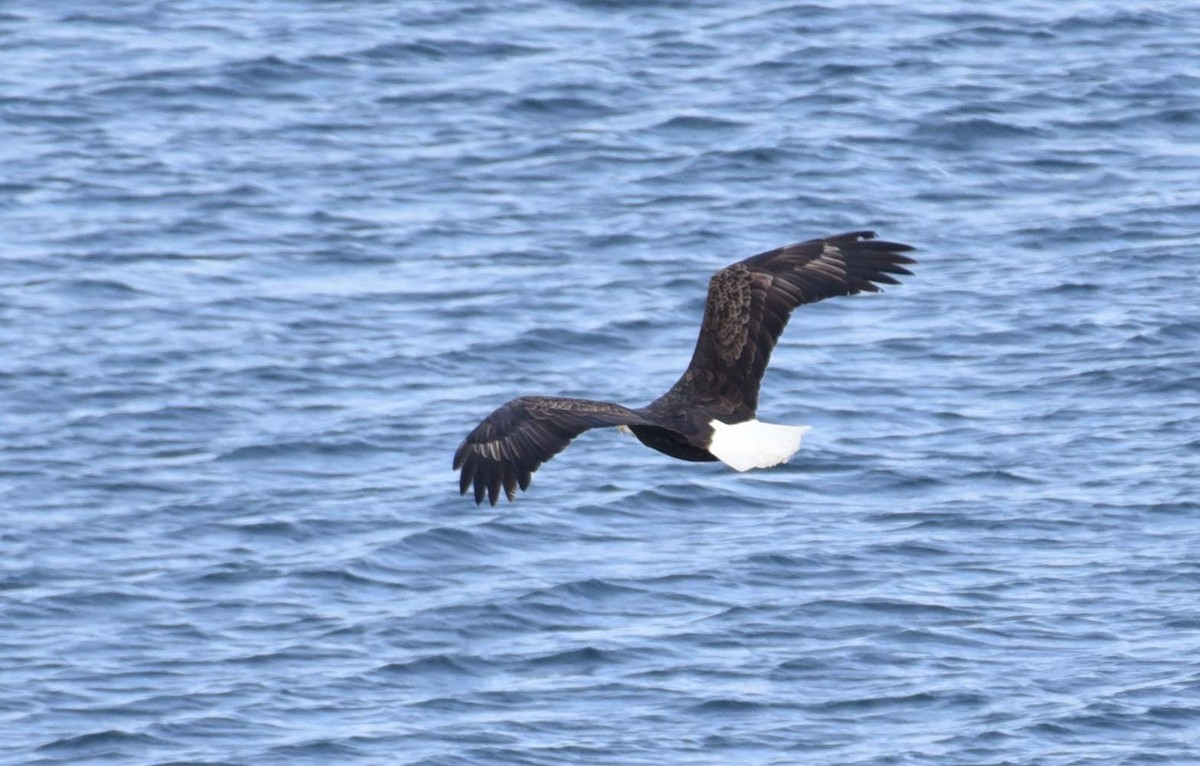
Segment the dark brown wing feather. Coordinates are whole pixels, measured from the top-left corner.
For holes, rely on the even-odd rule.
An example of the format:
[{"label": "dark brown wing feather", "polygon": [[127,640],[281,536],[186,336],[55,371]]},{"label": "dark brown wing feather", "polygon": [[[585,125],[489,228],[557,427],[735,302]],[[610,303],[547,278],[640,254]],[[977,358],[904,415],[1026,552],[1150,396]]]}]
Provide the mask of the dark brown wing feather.
[{"label": "dark brown wing feather", "polygon": [[532,473],[544,462],[565,448],[574,437],[591,428],[646,424],[646,420],[634,411],[616,404],[588,400],[552,397],[522,397],[508,402],[489,415],[468,435],[454,455],[453,469],[461,469],[459,493],[463,494],[473,485],[476,504],[480,504],[486,494],[492,506],[497,503],[502,487],[509,501],[515,500],[517,488],[527,490]]},{"label": "dark brown wing feather", "polygon": [[753,417],[757,407],[759,387],[773,349],[796,306],[842,295],[880,291],[878,284],[899,284],[893,276],[912,274],[904,266],[916,262],[900,253],[914,249],[907,245],[874,240],[874,232],[859,231],[789,245],[745,259],[716,273],[710,283],[702,327],[690,365],[676,385],[651,407],[687,403],[711,406],[735,418],[735,422]]}]

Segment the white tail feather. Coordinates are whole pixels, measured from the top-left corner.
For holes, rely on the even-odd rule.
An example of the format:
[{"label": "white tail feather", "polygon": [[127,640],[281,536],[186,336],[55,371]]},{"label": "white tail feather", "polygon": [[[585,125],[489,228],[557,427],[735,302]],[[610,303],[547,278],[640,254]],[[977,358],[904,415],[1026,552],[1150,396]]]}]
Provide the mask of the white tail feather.
[{"label": "white tail feather", "polygon": [[789,426],[766,423],[754,419],[730,425],[714,419],[710,424],[714,431],[708,450],[721,461],[738,471],[775,466],[786,461],[798,451],[803,436],[812,426]]}]

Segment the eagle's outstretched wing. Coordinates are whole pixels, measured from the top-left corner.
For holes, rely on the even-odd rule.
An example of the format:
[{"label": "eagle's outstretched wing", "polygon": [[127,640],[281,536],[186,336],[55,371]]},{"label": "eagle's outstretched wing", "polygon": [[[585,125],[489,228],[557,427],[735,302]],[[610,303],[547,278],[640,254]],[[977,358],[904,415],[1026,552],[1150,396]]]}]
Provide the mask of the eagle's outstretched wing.
[{"label": "eagle's outstretched wing", "polygon": [[464,494],[473,484],[475,501],[479,505],[486,494],[492,506],[497,503],[502,487],[509,501],[514,501],[518,485],[522,491],[528,488],[532,473],[544,462],[565,448],[577,436],[590,428],[646,424],[646,420],[636,412],[616,404],[589,400],[553,397],[522,397],[507,402],[489,415],[469,434],[455,453],[453,469],[461,469],[460,493]]},{"label": "eagle's outstretched wing", "polygon": [[789,245],[747,258],[716,273],[710,282],[702,326],[689,368],[660,402],[688,402],[698,405],[714,406],[737,421],[752,418],[757,407],[759,387],[772,351],[796,306],[835,296],[880,291],[878,284],[899,284],[892,275],[911,275],[904,265],[916,262],[900,253],[914,249],[907,245],[874,240],[875,232],[859,231]]}]

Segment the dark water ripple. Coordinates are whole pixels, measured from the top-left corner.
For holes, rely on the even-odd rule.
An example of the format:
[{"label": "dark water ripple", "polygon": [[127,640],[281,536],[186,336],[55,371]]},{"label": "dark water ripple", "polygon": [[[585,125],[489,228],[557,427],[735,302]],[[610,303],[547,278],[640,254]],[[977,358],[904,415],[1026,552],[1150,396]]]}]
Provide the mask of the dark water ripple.
[{"label": "dark water ripple", "polygon": [[[0,233],[0,434],[0,763],[812,764],[1192,764],[1200,734],[1200,501],[1200,292],[1196,277],[1200,128],[1195,61],[1200,18],[1187,3],[966,5],[561,2],[350,4],[12,3],[0,10]],[[750,475],[668,461],[610,433],[589,433],[542,471],[518,505],[479,509],[456,495],[448,458],[463,433],[495,404],[532,391],[645,403],[672,381],[690,354],[708,273],[731,260],[798,238],[865,226],[921,247],[919,274],[883,297],[830,302],[798,314],[765,381],[763,417],[816,426],[794,464]]]}]

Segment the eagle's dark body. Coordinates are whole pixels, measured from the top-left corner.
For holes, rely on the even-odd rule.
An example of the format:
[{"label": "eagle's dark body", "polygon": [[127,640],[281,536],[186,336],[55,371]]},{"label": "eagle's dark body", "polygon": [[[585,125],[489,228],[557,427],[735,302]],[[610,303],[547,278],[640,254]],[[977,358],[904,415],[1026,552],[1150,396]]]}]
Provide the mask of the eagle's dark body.
[{"label": "eagle's dark body", "polygon": [[913,249],[906,245],[875,240],[872,232],[860,231],[789,245],[748,258],[716,272],[710,282],[702,326],[690,364],[673,388],[645,407],[634,409],[611,403],[579,399],[532,396],[510,400],[484,419],[466,438],[454,456],[454,469],[461,469],[460,491],[473,487],[477,504],[486,496],[494,506],[502,488],[511,502],[518,488],[527,489],[533,472],[545,461],[566,447],[574,437],[591,428],[627,426],[644,445],[686,461],[714,461],[720,459],[710,451],[714,434],[713,424],[740,424],[755,419],[760,384],[772,351],[795,307],[834,296],[879,291],[878,284],[898,284],[893,275],[907,275],[912,259],[900,254]]}]

